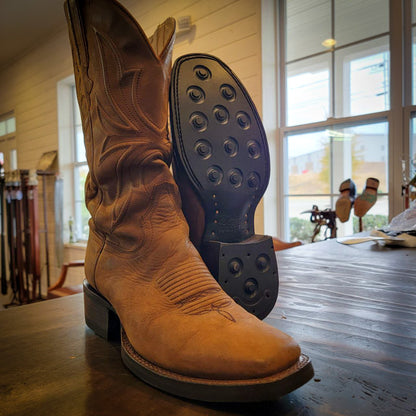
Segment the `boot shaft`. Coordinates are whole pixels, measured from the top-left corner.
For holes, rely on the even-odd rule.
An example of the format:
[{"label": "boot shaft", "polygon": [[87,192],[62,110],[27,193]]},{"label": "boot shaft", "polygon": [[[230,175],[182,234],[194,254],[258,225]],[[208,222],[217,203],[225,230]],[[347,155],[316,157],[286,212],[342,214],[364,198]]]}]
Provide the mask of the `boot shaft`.
[{"label": "boot shaft", "polygon": [[[171,145],[167,135],[168,93],[175,25],[174,19],[169,18],[158,28],[149,40],[137,23],[125,9],[113,0],[69,0],[65,6],[72,48],[78,100],[80,107],[89,172],[86,182],[85,193],[86,204],[92,218],[90,224],[92,231],[112,240],[113,244],[130,250],[139,246],[136,229],[139,223],[143,222],[149,207],[148,201],[162,198],[169,207],[166,211],[176,212],[180,207],[176,187],[168,169],[171,159]],[[162,196],[167,193],[173,195],[173,200]]]}]

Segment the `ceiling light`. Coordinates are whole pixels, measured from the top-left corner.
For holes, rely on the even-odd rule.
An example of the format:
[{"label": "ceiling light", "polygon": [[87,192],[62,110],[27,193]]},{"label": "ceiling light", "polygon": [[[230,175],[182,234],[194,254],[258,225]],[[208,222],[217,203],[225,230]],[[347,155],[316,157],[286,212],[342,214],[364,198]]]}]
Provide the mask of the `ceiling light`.
[{"label": "ceiling light", "polygon": [[323,46],[327,48],[331,48],[331,47],[335,46],[336,42],[336,40],[331,38],[324,40],[322,43]]}]

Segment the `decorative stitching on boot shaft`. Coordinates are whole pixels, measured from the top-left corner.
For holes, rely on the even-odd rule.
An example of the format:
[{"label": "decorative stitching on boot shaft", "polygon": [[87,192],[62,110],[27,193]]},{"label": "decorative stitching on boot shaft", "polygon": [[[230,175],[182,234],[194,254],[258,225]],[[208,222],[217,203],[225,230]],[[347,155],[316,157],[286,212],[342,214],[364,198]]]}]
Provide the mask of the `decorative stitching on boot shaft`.
[{"label": "decorative stitching on boot shaft", "polygon": [[[180,307],[183,313],[191,315],[202,315],[212,312],[216,312],[232,322],[237,322],[232,314],[226,310],[232,303],[232,300],[227,297],[217,283],[202,265],[197,265],[191,262],[177,268],[170,273],[166,274],[157,281],[160,288],[165,294],[171,302]],[[206,274],[206,280],[200,277]]]}]

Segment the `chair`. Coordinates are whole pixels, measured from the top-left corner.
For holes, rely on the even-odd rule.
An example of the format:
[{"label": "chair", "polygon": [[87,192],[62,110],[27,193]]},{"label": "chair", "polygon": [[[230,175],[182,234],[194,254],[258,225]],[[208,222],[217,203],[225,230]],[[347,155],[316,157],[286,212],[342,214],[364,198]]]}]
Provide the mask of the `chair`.
[{"label": "chair", "polygon": [[64,287],[65,282],[67,273],[69,268],[74,267],[84,267],[84,260],[78,260],[76,261],[69,262],[62,265],[61,272],[57,282],[48,288],[48,293],[47,298],[50,299],[71,295],[79,293],[82,293],[82,284],[80,285]]},{"label": "chair", "polygon": [[294,247],[301,245],[303,244],[299,241],[291,242],[292,243],[285,242],[275,237],[273,237],[273,243],[274,251],[279,251]]}]

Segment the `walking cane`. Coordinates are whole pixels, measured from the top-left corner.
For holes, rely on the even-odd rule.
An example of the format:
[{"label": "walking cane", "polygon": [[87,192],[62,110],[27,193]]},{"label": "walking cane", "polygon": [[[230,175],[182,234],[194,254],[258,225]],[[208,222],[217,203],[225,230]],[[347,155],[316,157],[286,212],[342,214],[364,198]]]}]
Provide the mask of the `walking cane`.
[{"label": "walking cane", "polygon": [[35,170],[31,170],[29,174],[28,187],[28,208],[30,232],[30,259],[31,257],[30,269],[32,276],[32,299],[35,300],[36,296],[36,286],[38,283],[39,289],[39,297],[41,297],[41,281],[40,258],[39,230],[38,207],[38,184],[36,172]]},{"label": "walking cane", "polygon": [[13,183],[15,194],[15,224],[16,230],[15,234],[16,248],[16,255],[18,286],[19,299],[20,303],[24,303],[26,298],[26,294],[24,280],[24,263],[23,258],[22,221],[22,214],[23,196],[22,192],[20,179],[19,175],[19,171],[14,171],[14,183]]},{"label": "walking cane", "polygon": [[0,164],[0,215],[1,249],[1,294],[6,295],[8,290],[7,286],[6,267],[5,245],[4,234],[4,196],[5,180],[5,176],[3,166],[3,163]]},{"label": "walking cane", "polygon": [[7,230],[10,260],[9,264],[11,288],[13,293],[13,297],[10,304],[14,304],[15,300],[17,300],[18,284],[16,276],[16,272],[15,241],[15,193],[13,189],[13,178],[11,173],[8,173],[5,181],[6,189],[6,202],[7,224]]}]

